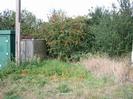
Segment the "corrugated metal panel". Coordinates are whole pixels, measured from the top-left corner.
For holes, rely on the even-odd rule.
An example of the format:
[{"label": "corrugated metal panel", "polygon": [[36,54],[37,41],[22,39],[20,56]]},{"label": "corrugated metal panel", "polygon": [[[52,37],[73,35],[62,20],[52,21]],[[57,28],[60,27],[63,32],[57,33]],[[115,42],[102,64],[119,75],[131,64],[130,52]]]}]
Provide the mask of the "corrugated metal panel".
[{"label": "corrugated metal panel", "polygon": [[35,39],[34,42],[34,56],[38,57],[43,58],[46,56],[46,46],[44,40]]},{"label": "corrugated metal panel", "polygon": [[21,60],[22,62],[26,61],[30,61],[31,60],[35,57],[40,57],[38,58],[44,59],[44,58],[46,54],[44,53],[46,53],[46,49],[45,45],[44,40],[29,39],[23,39],[21,42]]}]

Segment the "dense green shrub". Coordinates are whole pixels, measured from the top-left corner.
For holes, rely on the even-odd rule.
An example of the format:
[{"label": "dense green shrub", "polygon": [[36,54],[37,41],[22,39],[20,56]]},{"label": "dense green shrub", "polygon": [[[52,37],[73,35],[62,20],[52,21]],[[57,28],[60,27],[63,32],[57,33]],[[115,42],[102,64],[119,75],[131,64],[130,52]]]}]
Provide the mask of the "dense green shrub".
[{"label": "dense green shrub", "polygon": [[79,60],[79,58],[82,54],[91,53],[97,53],[97,52],[110,54],[110,56],[119,55],[125,54],[130,52],[132,48],[133,28],[132,5],[130,1],[131,0],[120,0],[119,2],[120,8],[116,8],[114,4],[112,7],[114,9],[110,10],[103,8],[96,8],[95,12],[90,12],[89,14],[89,18],[85,17],[68,18],[65,15],[62,11],[53,11],[52,15],[49,18],[49,22],[44,24],[43,28],[44,37],[47,43],[50,55],[54,57],[59,57],[60,59],[67,58],[70,60],[74,59]]},{"label": "dense green shrub", "polygon": [[[113,10],[109,10],[104,8],[97,8],[93,11],[94,10],[90,10],[88,17],[84,16],[77,17],[73,18],[67,17],[65,13],[64,12],[60,10],[58,11],[54,10],[48,18],[48,22],[41,22],[43,21],[37,19],[32,13],[26,10],[22,10],[22,18],[21,22],[22,22],[21,28],[22,30],[22,34],[35,38],[40,38],[45,40],[47,45],[48,53],[49,56],[55,57],[64,60],[79,60],[79,59],[82,54],[91,53],[106,53],[110,55],[110,56],[119,55],[125,54],[130,52],[132,48],[133,32],[133,4],[129,1],[131,0],[118,0],[119,6],[119,8],[115,7],[115,5],[112,6]],[[15,23],[15,13],[16,12],[7,10],[0,13],[0,29],[14,29]]]},{"label": "dense green shrub", "polygon": [[44,25],[44,27],[48,27],[43,30],[45,33],[44,32],[44,37],[46,41],[48,46],[49,46],[49,52],[53,57],[57,57],[61,59],[67,58],[71,58],[75,53],[81,53],[85,50],[84,48],[86,47],[85,42],[87,35],[86,36],[85,26],[86,28],[85,19],[87,18],[83,17],[78,17],[74,19],[65,17],[64,13],[59,11],[54,11],[52,15],[51,15],[48,23]]},{"label": "dense green shrub", "polygon": [[[97,8],[94,12],[90,13],[91,19],[88,19],[88,23],[86,23],[90,26],[91,32],[94,35],[95,39],[95,44],[93,46],[94,52],[103,52],[108,54],[112,56],[117,55],[121,55],[125,53],[129,53],[130,52],[132,48],[133,30],[133,25],[132,8],[130,4],[129,0],[120,0],[120,8],[119,10],[114,7],[114,9],[110,11],[103,8]],[[127,6],[128,5],[130,6]]]}]

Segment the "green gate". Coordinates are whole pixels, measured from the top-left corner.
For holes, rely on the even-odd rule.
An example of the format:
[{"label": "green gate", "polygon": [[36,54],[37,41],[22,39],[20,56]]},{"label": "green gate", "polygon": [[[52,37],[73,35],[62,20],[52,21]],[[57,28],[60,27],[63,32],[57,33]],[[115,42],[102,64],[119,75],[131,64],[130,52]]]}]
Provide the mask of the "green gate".
[{"label": "green gate", "polygon": [[7,30],[0,30],[0,67],[2,67],[6,65],[9,61],[15,57],[15,31]]}]

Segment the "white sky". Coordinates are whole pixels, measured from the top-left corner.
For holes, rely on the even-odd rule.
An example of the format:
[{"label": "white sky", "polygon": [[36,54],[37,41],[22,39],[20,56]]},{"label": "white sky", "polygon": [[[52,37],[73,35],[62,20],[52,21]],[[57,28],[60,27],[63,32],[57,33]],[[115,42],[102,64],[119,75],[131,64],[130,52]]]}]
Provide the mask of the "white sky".
[{"label": "white sky", "polygon": [[[22,2],[22,9],[26,9],[30,11],[38,17],[36,18],[40,18],[44,20],[47,20],[47,16],[53,9],[57,9],[57,10],[61,9],[66,12],[68,16],[75,16],[82,15],[86,15],[88,14],[88,10],[92,7],[101,6],[105,6],[107,8],[111,8],[112,3],[116,3],[117,0],[21,0]],[[0,0],[0,11],[2,11],[6,9],[15,10],[16,4],[16,0]]]}]

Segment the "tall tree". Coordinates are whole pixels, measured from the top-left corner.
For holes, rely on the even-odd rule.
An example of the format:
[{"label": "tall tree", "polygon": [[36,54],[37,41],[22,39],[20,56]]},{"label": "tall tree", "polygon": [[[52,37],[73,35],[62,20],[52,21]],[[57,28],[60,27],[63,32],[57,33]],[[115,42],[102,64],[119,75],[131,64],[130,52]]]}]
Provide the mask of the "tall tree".
[{"label": "tall tree", "polygon": [[4,10],[6,11],[0,12],[0,29],[14,29],[15,27],[15,12],[10,10]]}]

